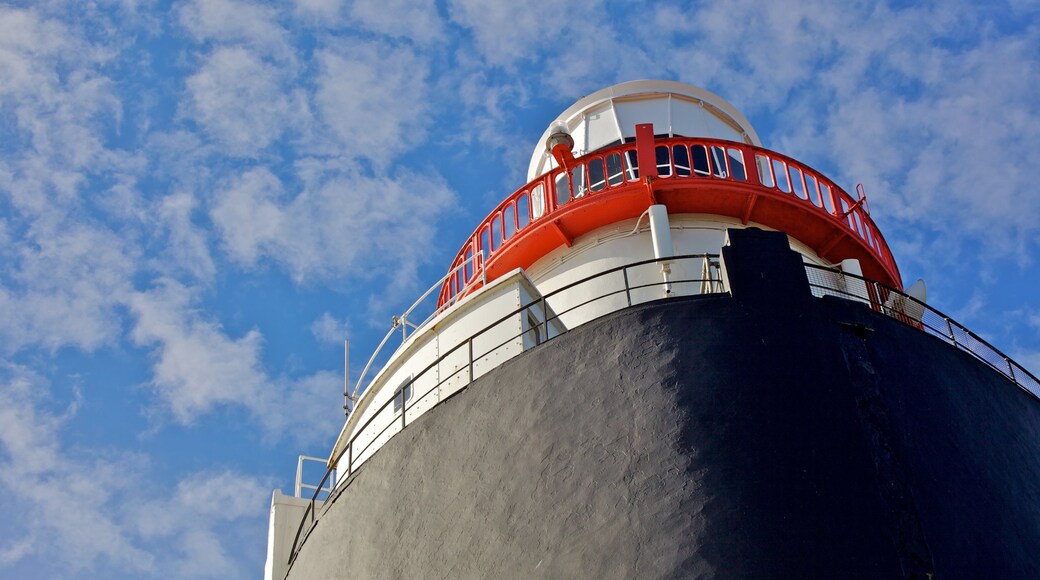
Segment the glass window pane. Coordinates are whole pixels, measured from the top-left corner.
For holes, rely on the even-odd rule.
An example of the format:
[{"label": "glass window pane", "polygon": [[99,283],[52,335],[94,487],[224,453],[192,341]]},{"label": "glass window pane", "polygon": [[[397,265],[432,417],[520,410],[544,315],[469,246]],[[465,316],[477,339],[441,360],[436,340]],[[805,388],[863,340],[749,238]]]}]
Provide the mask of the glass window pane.
[{"label": "glass window pane", "polygon": [[842,197],[843,198],[839,198],[840,203],[841,211],[845,216],[850,228],[855,230],[855,226],[852,215],[849,212],[849,206],[846,200]]},{"label": "glass window pane", "polygon": [[675,145],[672,150],[676,176],[685,177],[691,175],[691,169],[689,153],[688,149],[682,145]]},{"label": "glass window pane", "polygon": [[725,152],[724,152],[723,148],[716,146],[711,146],[711,160],[715,176],[720,177],[727,177],[728,175]]},{"label": "glass window pane", "polygon": [[606,158],[608,179],[610,185],[620,185],[623,181],[623,173],[621,155],[618,153],[613,153]]},{"label": "glass window pane", "polygon": [[702,145],[696,145],[691,148],[693,159],[693,166],[695,174],[706,176],[710,174],[709,166],[706,148]]},{"label": "glass window pane", "polygon": [[481,241],[480,250],[484,259],[490,256],[491,251],[489,241],[489,228],[486,224],[481,230],[480,243]]},{"label": "glass window pane", "polygon": [[517,216],[517,221],[518,229],[523,229],[530,221],[530,199],[528,195],[524,194],[519,197],[516,202]]},{"label": "glass window pane", "polygon": [[570,199],[570,195],[568,175],[565,171],[561,171],[555,178],[556,199],[558,207],[567,203]]},{"label": "glass window pane", "polygon": [[606,187],[606,182],[604,170],[604,163],[602,159],[597,158],[590,161],[588,167],[590,187],[591,191],[600,191]]},{"label": "glass window pane", "polygon": [[793,191],[798,197],[804,200],[808,200],[802,178],[802,173],[800,169],[793,166],[789,166],[789,170]]},{"label": "glass window pane", "polygon": [[464,266],[460,271],[464,273],[464,279],[467,284],[472,278],[473,274],[474,266],[472,261],[473,253],[472,246],[469,247],[465,255],[466,262]]},{"label": "glass window pane", "polygon": [[626,171],[628,181],[635,181],[639,179],[638,164],[637,154],[635,150],[624,151]]},{"label": "glass window pane", "polygon": [[824,206],[827,210],[829,212],[833,214],[834,212],[833,202],[830,187],[825,183],[821,182],[819,183],[821,196]]},{"label": "glass window pane", "polygon": [[511,203],[505,208],[503,218],[504,221],[503,226],[503,239],[507,240],[511,238],[516,229],[515,220],[515,213],[514,204]]},{"label": "glass window pane", "polygon": [[728,155],[732,178],[746,182],[746,176],[743,159],[742,151],[734,148],[728,148]]},{"label": "glass window pane", "polygon": [[546,206],[545,203],[544,189],[542,184],[536,185],[531,194],[531,205],[532,219],[537,219],[544,215]]},{"label": "glass window pane", "polygon": [[669,154],[669,148],[666,146],[657,146],[655,149],[656,165],[659,177],[667,177],[671,176],[671,162]]},{"label": "glass window pane", "polygon": [[818,184],[815,176],[807,172],[804,175],[806,188],[806,192],[810,200],[818,207],[822,207],[822,203],[820,199],[818,188]]},{"label": "glass window pane", "polygon": [[572,169],[571,174],[572,182],[574,190],[574,197],[577,198],[583,197],[587,192],[587,187],[585,179],[585,165],[578,165]]},{"label": "glass window pane", "polygon": [[496,213],[490,223],[490,238],[492,251],[500,246],[501,232],[501,213]]},{"label": "glass window pane", "polygon": [[393,407],[395,412],[401,411],[402,408],[406,402],[411,400],[412,396],[412,387],[411,383],[409,383],[402,387],[394,394]]},{"label": "glass window pane", "polygon": [[773,171],[776,182],[776,187],[786,193],[790,193],[791,191],[787,173],[787,168],[785,163],[777,158],[772,160]]},{"label": "glass window pane", "polygon": [[759,177],[761,184],[766,187],[773,187],[774,185],[769,159],[762,155],[756,154],[756,160]]}]

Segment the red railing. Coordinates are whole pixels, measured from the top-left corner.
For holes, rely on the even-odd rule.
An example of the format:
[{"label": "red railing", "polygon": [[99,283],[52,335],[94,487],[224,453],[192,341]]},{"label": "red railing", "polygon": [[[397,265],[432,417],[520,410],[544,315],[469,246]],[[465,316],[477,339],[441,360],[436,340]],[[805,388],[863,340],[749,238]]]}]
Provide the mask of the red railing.
[{"label": "red railing", "polygon": [[[863,245],[889,277],[886,283],[899,285],[898,269],[886,242],[867,212],[864,199],[851,196],[825,176],[804,164],[777,152],[737,142],[697,138],[656,139],[654,147],[657,174],[650,187],[663,187],[669,182],[681,187],[714,186],[727,183],[743,187],[750,196],[781,198],[803,204],[801,208],[827,220]],[[523,186],[500,203],[476,229],[456,256],[449,271],[458,268],[457,272],[444,282],[439,297],[439,307],[446,307],[480,283],[482,270],[505,248],[516,243],[530,230],[550,220],[564,209],[622,190],[647,186],[640,178],[637,157],[637,144],[633,142],[597,151],[579,158],[569,170],[557,168]],[[754,204],[752,199],[743,215],[733,215],[747,222]],[[813,248],[822,254],[829,249]],[[468,260],[472,266],[460,268]]]}]

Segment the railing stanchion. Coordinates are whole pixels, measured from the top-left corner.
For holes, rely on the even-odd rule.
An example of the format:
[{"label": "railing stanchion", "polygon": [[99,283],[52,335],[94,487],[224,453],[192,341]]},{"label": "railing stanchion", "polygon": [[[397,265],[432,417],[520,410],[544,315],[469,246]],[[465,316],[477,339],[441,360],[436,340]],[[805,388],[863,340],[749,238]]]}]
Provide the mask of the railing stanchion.
[{"label": "railing stanchion", "polygon": [[[1007,375],[1013,383],[1040,400],[1040,392],[1034,385],[1040,385],[1040,380],[1023,367],[982,339],[940,312],[919,301],[914,307],[922,312],[921,316],[927,315],[945,320],[948,340],[956,347],[974,356],[995,370],[1004,373],[994,361],[998,358],[1003,358],[1007,367]],[[518,315],[529,318],[540,300],[543,320],[535,327],[536,333],[539,328],[544,329],[544,338],[549,341],[547,296],[556,296],[577,286],[621,271],[625,287],[626,301],[629,308],[632,304],[631,290],[655,286],[653,284],[633,285],[626,269],[654,263],[661,263],[660,259],[642,261],[613,268],[570,283],[545,294],[520,307],[466,338],[468,361],[469,383],[475,379],[475,370],[474,339],[498,325]],[[858,276],[807,263],[804,267],[810,272],[826,271],[832,275],[842,275],[862,281],[869,295],[872,288],[874,294],[868,297],[872,303],[879,303],[882,312],[887,313],[894,318],[921,330],[938,337],[942,336],[941,330],[914,318],[907,314],[903,305],[905,301],[913,299],[900,291],[881,283]],[[378,450],[378,446],[374,447],[392,426],[396,419],[392,417],[386,422],[374,423],[375,419],[384,417],[383,412],[396,402],[396,397],[386,401],[363,423],[355,427],[344,449],[334,457],[337,466],[345,454],[347,459],[346,473],[349,478],[353,472],[353,443],[362,435],[368,433],[368,428],[374,425],[382,428],[359,452],[359,460],[371,449]],[[302,516],[288,561],[290,565],[298,554],[303,530],[309,520],[312,529],[316,522],[317,498],[325,484],[329,480],[329,495],[322,500],[323,507],[331,496],[337,485],[337,474],[336,467],[329,467],[324,477],[315,489]],[[831,277],[815,278],[809,275],[811,287],[823,289],[836,296],[854,296],[861,300],[861,296],[851,294],[847,291],[843,292]],[[464,345],[460,342],[438,358],[412,378],[408,388],[414,388],[415,381],[429,372],[438,372],[439,367],[449,356],[453,356]],[[614,289],[570,308],[558,305],[562,310],[555,318],[562,316],[593,301],[620,294],[621,290]],[[711,254],[704,254],[701,258],[707,261],[708,269],[707,281],[713,282],[719,267],[711,262]],[[407,425],[406,413],[407,407],[403,390],[398,392],[402,396],[401,425],[402,431]],[[957,341],[954,329],[955,323],[970,340],[961,343]],[[486,357],[517,337],[513,337],[484,353],[481,357]],[[377,352],[389,337],[397,331],[394,326],[379,346]],[[298,463],[297,474],[298,484],[302,478],[302,463]],[[667,259],[692,259],[699,256],[686,255]],[[463,370],[456,368],[449,376],[453,379]],[[896,307],[884,305],[885,298],[890,298]],[[439,390],[445,379],[433,387]],[[699,280],[683,280],[682,283],[693,283]],[[411,309],[400,318],[405,320]],[[1016,375],[1025,377],[1021,383]],[[300,495],[300,488],[297,486],[296,495]],[[718,291],[725,292],[721,285]],[[432,389],[423,395],[428,395]]]},{"label": "railing stanchion", "polygon": [[544,294],[541,298],[542,314],[542,320],[543,332],[544,340],[549,340],[548,327],[547,306]]},{"label": "railing stanchion", "polygon": [[629,308],[632,304],[629,281],[627,273],[627,267],[622,269],[625,288],[626,303]]},{"label": "railing stanchion", "polygon": [[468,345],[468,364],[469,382],[471,385],[474,380],[474,366],[473,345],[473,341],[471,336],[467,341]]}]

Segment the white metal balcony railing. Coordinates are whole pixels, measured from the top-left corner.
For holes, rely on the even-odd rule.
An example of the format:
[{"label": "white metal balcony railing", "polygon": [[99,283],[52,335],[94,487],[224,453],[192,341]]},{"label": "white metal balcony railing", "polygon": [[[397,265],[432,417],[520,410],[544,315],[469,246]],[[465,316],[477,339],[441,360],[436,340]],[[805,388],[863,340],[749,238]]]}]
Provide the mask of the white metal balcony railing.
[{"label": "white metal balcony railing", "polygon": [[[496,351],[520,336],[483,350],[474,350],[475,340],[507,321],[533,311],[542,314],[540,326],[522,333],[533,333],[534,345],[556,338],[550,331],[552,321],[602,301],[612,300],[611,308],[596,310],[598,316],[661,298],[664,292],[646,293],[646,289],[672,286],[671,296],[726,294],[725,282],[719,275],[717,255],[704,254],[643,261],[607,270],[573,282],[520,307],[477,331],[417,373],[412,380],[413,385],[443,360],[457,353],[465,353],[467,363],[423,392],[389,399],[358,428],[354,430],[347,444],[327,463],[331,466],[317,485],[297,485],[314,491],[296,533],[289,561],[290,566],[298,553],[308,522],[313,529],[317,511],[332,494],[340,479],[353,473],[371,454],[365,455],[373,444],[387,442],[381,436],[392,429],[391,437],[409,425],[409,412],[429,397],[437,398],[421,412],[427,411],[447,398],[440,398],[439,386],[461,375],[464,380],[463,390],[474,377],[474,365],[493,356]],[[872,309],[934,336],[975,357],[1036,398],[1040,400],[1040,380],[1009,357],[969,330],[933,308],[897,290],[871,280],[829,268],[806,264],[806,272],[813,295],[817,297],[834,296],[861,302]],[[631,284],[629,273],[638,268],[657,267],[666,262],[674,264],[682,261],[700,261],[702,276],[697,279],[674,279],[646,284]],[[554,299],[593,284],[603,290],[598,294],[556,311],[550,304]],[[379,421],[387,408],[395,408],[389,421]],[[336,466],[347,469],[337,478]],[[496,361],[499,366],[509,358]]]}]

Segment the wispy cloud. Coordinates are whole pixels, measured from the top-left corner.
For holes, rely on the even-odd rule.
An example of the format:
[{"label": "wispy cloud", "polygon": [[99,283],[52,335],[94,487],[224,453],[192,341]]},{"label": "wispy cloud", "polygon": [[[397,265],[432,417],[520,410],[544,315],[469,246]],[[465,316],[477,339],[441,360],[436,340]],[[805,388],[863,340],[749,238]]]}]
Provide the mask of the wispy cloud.
[{"label": "wispy cloud", "polygon": [[571,26],[584,27],[588,21],[587,17],[604,8],[599,2],[582,3],[562,12],[557,4],[547,0],[541,0],[520,5],[505,3],[488,4],[473,0],[449,0],[448,7],[451,18],[473,35],[475,45],[481,56],[489,63],[495,65],[511,65],[522,60],[530,60],[545,51],[558,53],[556,41],[562,41],[563,31]]},{"label": "wispy cloud", "polygon": [[[1032,295],[999,298],[992,289],[1033,282],[1040,227],[1034,175],[1040,173],[1039,8],[1027,0],[992,6],[968,3],[865,4],[737,2],[561,5],[387,0],[187,0],[168,6],[148,0],[53,1],[0,6],[0,262],[0,354],[10,360],[0,372],[0,511],[23,510],[29,515],[0,525],[0,576],[40,563],[87,576],[240,576],[262,541],[269,465],[253,461],[239,471],[203,456],[197,469],[161,478],[151,460],[198,437],[271,447],[270,456],[291,456],[298,445],[326,446],[341,425],[342,371],[318,356],[297,361],[345,338],[349,321],[382,319],[423,286],[431,259],[446,259],[480,216],[522,181],[533,140],[556,114],[582,94],[622,80],[676,78],[717,91],[748,114],[769,145],[820,168],[848,188],[863,180],[874,211],[909,277],[926,276],[942,309],[968,316],[1001,347],[1035,370],[1040,340]],[[83,376],[82,399],[95,406],[143,409],[160,427],[126,448],[78,448],[78,399],[50,394],[69,375]],[[119,358],[126,368],[91,368],[107,357]],[[239,418],[233,431],[215,419],[229,415]],[[1005,316],[996,311],[1015,301],[1026,303]]]},{"label": "wispy cloud", "polygon": [[[55,548],[57,543],[70,560],[82,562],[77,568],[88,567],[101,557],[139,569],[150,566],[150,557],[130,544],[115,522],[105,513],[102,506],[124,486],[117,480],[116,465],[104,462],[92,464],[88,459],[73,462],[83,472],[76,475],[64,461],[57,432],[75,410],[74,406],[67,409],[64,414],[54,414],[40,408],[48,391],[40,378],[29,369],[5,364],[0,370],[0,443],[4,452],[0,472],[0,481],[7,492],[15,494],[35,513],[30,517],[18,518],[31,539],[30,547],[14,545],[11,556],[20,557],[26,553]],[[54,501],[49,492],[53,489],[62,489],[61,501]],[[90,534],[81,533],[86,529],[92,530]]]},{"label": "wispy cloud", "polygon": [[260,3],[243,0],[193,0],[182,5],[179,10],[180,22],[197,41],[204,42],[244,45],[257,54],[292,60],[295,54],[287,30],[279,23],[280,15],[277,9]]},{"label": "wispy cloud", "polygon": [[370,277],[376,274],[389,275],[398,280],[412,281],[417,266],[429,258],[428,250],[438,222],[454,206],[454,195],[437,174],[424,175],[403,171],[392,177],[370,177],[359,174],[351,162],[326,163],[314,161],[301,163],[300,171],[305,189],[291,196],[277,177],[263,168],[250,170],[229,182],[216,201],[212,214],[230,257],[245,265],[253,265],[264,256],[284,265],[299,283],[311,277],[326,278],[349,274]]},{"label": "wispy cloud", "polygon": [[351,22],[356,23],[373,32],[385,35],[392,38],[405,38],[425,46],[445,39],[445,25],[438,11],[436,2],[407,0],[356,0],[350,4],[350,14]]},{"label": "wispy cloud", "polygon": [[343,415],[327,402],[337,400],[342,380],[338,373],[319,371],[297,378],[271,376],[263,364],[264,335],[255,328],[236,338],[229,335],[219,323],[208,318],[195,307],[199,299],[192,289],[172,280],[164,280],[158,287],[131,296],[128,304],[135,319],[131,337],[136,344],[151,350],[153,360],[151,385],[166,410],[181,424],[192,425],[208,414],[219,408],[240,408],[248,411],[270,438],[290,438],[302,444],[333,436]]},{"label": "wispy cloud", "polygon": [[210,254],[208,232],[196,224],[194,216],[198,203],[194,196],[188,193],[176,193],[160,199],[158,214],[168,233],[167,255],[171,256],[171,261],[182,271],[197,279],[208,280],[215,276],[216,267]]},{"label": "wispy cloud", "polygon": [[180,423],[189,423],[218,405],[231,403],[257,408],[267,386],[267,380],[260,359],[262,335],[255,329],[236,339],[228,337],[217,323],[207,320],[193,310],[193,300],[189,288],[167,279],[157,288],[134,295],[128,302],[136,320],[131,336],[137,345],[156,346],[153,383],[157,393]]},{"label": "wispy cloud", "polygon": [[291,96],[283,92],[283,72],[279,67],[265,62],[253,53],[241,47],[221,47],[208,56],[197,73],[187,79],[188,98],[187,111],[228,153],[252,157],[276,140],[292,122],[293,107]]},{"label": "wispy cloud", "polygon": [[174,578],[223,578],[246,577],[234,552],[233,542],[238,534],[227,534],[227,527],[246,522],[256,523],[258,506],[262,506],[270,493],[265,482],[226,470],[192,474],[180,480],[169,496],[140,502],[132,507],[129,527],[149,543],[158,541],[169,547],[164,564]]},{"label": "wispy cloud", "polygon": [[75,403],[58,413],[50,410],[49,387],[45,380],[24,367],[5,365],[0,371],[0,492],[17,499],[20,517],[8,518],[0,538],[0,566],[36,556],[40,572],[102,575],[104,570],[131,572],[140,577],[243,577],[242,571],[227,554],[234,549],[225,528],[245,525],[262,527],[264,517],[256,510],[264,505],[266,486],[255,478],[229,472],[188,474],[167,497],[165,484],[148,479],[148,458],[134,454],[83,449],[65,441],[62,435],[76,412]]},{"label": "wispy cloud", "polygon": [[349,326],[346,321],[339,320],[330,313],[326,312],[311,324],[310,329],[312,333],[320,342],[328,344],[341,344],[346,340],[349,335]]},{"label": "wispy cloud", "polygon": [[316,81],[314,101],[321,120],[339,140],[346,155],[366,159],[382,170],[397,155],[414,147],[425,138],[431,112],[427,82],[429,62],[409,47],[381,42],[362,42],[340,41],[332,48],[323,49],[315,55],[320,71]]},{"label": "wispy cloud", "polygon": [[129,289],[129,280],[135,268],[133,252],[124,246],[123,240],[105,230],[63,220],[54,225],[41,220],[30,226],[25,239],[11,248],[5,282],[0,288],[0,314],[6,322],[0,326],[0,348],[10,353],[34,345],[53,350],[69,345],[89,351],[117,339],[120,327],[117,309],[120,299]]},{"label": "wispy cloud", "polygon": [[885,5],[839,6],[816,1],[787,6],[741,2],[698,9],[697,18],[678,18],[684,10],[675,4],[657,7],[655,21],[663,26],[662,42],[646,41],[657,58],[665,58],[680,36],[688,40],[676,55],[682,61],[703,64],[688,70],[675,69],[684,79],[716,86],[750,113],[778,116],[770,145],[839,172],[834,176],[849,186],[863,180],[884,224],[899,219],[903,227],[888,229],[892,237],[924,228],[943,253],[955,258],[974,245],[983,245],[991,255],[1019,258],[1031,254],[1040,226],[1028,217],[1040,209],[1040,201],[1031,194],[1030,176],[1040,170],[1036,155],[1019,156],[1011,152],[1035,150],[1040,138],[1040,88],[1029,80],[1036,76],[1035,46],[1040,42],[1040,30],[1028,26],[994,40],[982,30],[998,25],[984,7],[972,4],[928,3],[896,8]]}]

